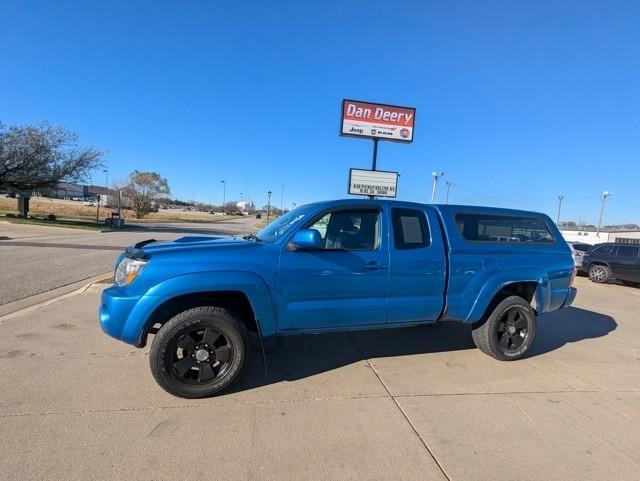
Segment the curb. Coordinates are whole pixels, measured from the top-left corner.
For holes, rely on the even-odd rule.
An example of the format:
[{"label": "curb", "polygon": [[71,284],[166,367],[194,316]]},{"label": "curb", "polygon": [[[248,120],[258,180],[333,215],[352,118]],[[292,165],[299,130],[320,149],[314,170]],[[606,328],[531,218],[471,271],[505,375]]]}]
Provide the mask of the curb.
[{"label": "curb", "polygon": [[[28,297],[0,307],[8,308],[10,312],[0,315],[0,326],[6,321],[24,314],[35,311],[47,306],[69,298],[87,291],[93,286],[97,284],[109,282],[112,278],[112,273],[110,272],[91,277],[89,282],[85,282],[85,284],[78,288],[55,297],[31,304],[28,304],[29,300],[38,297],[46,296],[47,292]],[[60,287],[48,292],[64,289],[84,281],[79,281],[70,285]],[[27,303],[24,307],[19,307],[15,310],[11,311],[11,304],[19,305]]]}]

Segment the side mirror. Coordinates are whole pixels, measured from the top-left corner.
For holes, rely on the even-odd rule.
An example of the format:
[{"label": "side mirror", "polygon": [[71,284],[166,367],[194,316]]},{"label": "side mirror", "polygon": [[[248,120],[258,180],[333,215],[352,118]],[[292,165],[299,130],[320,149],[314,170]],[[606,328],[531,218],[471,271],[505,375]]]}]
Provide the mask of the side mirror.
[{"label": "side mirror", "polygon": [[304,250],[315,250],[323,248],[323,241],[319,232],[314,229],[302,229],[295,233],[289,244],[289,248]]}]

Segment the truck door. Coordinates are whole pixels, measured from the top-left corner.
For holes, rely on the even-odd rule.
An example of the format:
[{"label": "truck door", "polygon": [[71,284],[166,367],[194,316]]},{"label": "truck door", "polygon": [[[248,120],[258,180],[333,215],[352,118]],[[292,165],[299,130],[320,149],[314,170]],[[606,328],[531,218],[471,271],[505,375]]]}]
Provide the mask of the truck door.
[{"label": "truck door", "polygon": [[382,221],[381,208],[373,203],[372,207],[336,208],[321,214],[301,228],[318,230],[322,238],[322,248],[315,250],[290,250],[285,246],[281,254],[277,297],[279,330],[286,331],[347,327],[351,326],[385,324],[387,317],[388,243],[387,226]]},{"label": "truck door", "polygon": [[389,284],[388,323],[395,323],[436,320],[443,307],[446,275],[445,250],[440,228],[436,215],[431,209],[409,208],[390,208],[391,234]]}]

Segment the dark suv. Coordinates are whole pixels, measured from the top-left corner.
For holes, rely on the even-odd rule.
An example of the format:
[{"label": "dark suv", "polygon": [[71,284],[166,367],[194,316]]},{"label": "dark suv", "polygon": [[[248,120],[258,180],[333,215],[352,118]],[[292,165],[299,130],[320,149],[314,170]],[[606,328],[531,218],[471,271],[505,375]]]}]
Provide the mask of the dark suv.
[{"label": "dark suv", "polygon": [[613,278],[617,279],[626,285],[631,285],[636,286],[640,284],[640,246],[627,244],[606,243],[597,245],[592,249],[584,254],[582,262],[582,270],[587,273],[593,282],[604,283]]}]

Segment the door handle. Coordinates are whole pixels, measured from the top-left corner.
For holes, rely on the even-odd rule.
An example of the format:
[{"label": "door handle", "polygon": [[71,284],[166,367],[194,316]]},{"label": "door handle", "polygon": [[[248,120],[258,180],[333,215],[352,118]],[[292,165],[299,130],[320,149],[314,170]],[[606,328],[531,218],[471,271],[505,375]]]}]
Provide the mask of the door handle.
[{"label": "door handle", "polygon": [[369,270],[382,270],[386,269],[387,265],[376,261],[370,261],[365,264],[365,268]]}]

